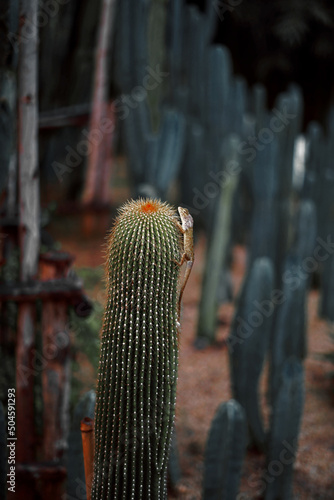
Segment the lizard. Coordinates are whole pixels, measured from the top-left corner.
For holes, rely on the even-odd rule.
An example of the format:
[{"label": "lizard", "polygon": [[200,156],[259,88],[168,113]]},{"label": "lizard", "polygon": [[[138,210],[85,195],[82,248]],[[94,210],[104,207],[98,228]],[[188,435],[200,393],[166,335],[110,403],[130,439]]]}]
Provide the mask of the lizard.
[{"label": "lizard", "polygon": [[188,280],[193,265],[194,259],[193,236],[193,219],[188,210],[182,207],[178,207],[179,217],[180,215],[181,223],[176,220],[176,224],[178,228],[183,235],[183,253],[180,262],[174,260],[176,264],[177,264],[181,267],[185,260],[186,262],[186,267],[185,272],[182,283],[180,287],[180,291],[178,301],[178,327],[180,322],[181,302],[184,290]]}]

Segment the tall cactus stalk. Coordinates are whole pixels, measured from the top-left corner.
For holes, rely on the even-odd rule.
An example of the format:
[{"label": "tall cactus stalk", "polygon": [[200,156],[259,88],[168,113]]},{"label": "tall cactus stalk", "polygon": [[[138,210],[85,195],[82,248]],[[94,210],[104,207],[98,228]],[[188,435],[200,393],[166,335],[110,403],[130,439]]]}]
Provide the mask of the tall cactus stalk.
[{"label": "tall cactus stalk", "polygon": [[221,186],[217,209],[214,220],[210,240],[208,243],[208,248],[202,288],[202,293],[199,314],[196,344],[199,348],[215,341],[218,303],[217,299],[219,284],[219,280],[222,264],[226,256],[230,239],[230,231],[232,212],[232,206],[233,196],[237,185],[240,168],[238,150],[239,140],[238,136],[231,134],[224,143],[224,169],[217,173],[216,177]]},{"label": "tall cactus stalk", "polygon": [[178,360],[177,323],[178,319],[177,304],[181,235],[176,223],[176,214],[170,206],[157,200],[140,199],[128,202],[121,208],[109,237],[107,264],[108,296],[105,312],[98,380],[95,420],[95,449],[92,500],[121,499],[166,499],[166,477],[170,444],[173,428]]},{"label": "tall cactus stalk", "polygon": [[274,272],[272,261],[266,256],[255,260],[244,283],[239,302],[228,340],[230,359],[230,368],[233,393],[234,397],[244,408],[248,423],[251,441],[259,449],[264,449],[266,438],[259,397],[259,383],[269,346],[274,306],[271,300],[271,293],[274,281]]},{"label": "tall cactus stalk", "polygon": [[292,493],[293,465],[296,457],[298,436],[300,429],[305,396],[304,379],[304,369],[302,364],[296,357],[292,356],[285,361],[281,371],[280,385],[277,394],[273,407],[270,425],[270,432],[268,441],[267,460],[267,467],[266,482],[265,500],[291,500],[293,497]]},{"label": "tall cactus stalk", "polygon": [[246,449],[247,435],[247,425],[245,413],[241,405],[233,399],[223,403],[219,407],[212,422],[207,442],[205,455],[204,470],[203,500],[227,500],[236,499],[240,482],[243,461]]}]

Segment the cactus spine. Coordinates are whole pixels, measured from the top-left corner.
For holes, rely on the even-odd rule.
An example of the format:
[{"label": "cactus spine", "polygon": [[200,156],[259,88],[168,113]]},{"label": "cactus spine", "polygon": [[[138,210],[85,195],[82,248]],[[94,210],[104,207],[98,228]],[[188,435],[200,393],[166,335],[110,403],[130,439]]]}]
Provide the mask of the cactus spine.
[{"label": "cactus spine", "polygon": [[170,206],[157,200],[141,199],[128,202],[122,207],[109,236],[107,264],[108,292],[104,321],[99,369],[95,418],[95,449],[92,500],[121,499],[166,499],[166,477],[169,449],[173,428],[178,358],[177,327],[177,284],[180,267],[174,262],[180,259],[181,234],[175,223],[176,214]]}]

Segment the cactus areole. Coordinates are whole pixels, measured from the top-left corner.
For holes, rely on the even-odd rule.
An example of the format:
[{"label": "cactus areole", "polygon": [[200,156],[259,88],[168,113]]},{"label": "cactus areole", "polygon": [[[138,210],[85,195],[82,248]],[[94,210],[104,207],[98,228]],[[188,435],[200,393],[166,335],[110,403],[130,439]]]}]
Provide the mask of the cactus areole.
[{"label": "cactus areole", "polygon": [[177,312],[179,264],[181,253],[182,235],[176,223],[178,219],[176,211],[166,203],[150,199],[130,200],[122,206],[108,238],[107,268],[108,294],[105,311],[99,369],[95,418],[95,449],[92,500],[141,499],[167,499],[166,484],[167,463],[174,419],[178,358],[178,321]]}]

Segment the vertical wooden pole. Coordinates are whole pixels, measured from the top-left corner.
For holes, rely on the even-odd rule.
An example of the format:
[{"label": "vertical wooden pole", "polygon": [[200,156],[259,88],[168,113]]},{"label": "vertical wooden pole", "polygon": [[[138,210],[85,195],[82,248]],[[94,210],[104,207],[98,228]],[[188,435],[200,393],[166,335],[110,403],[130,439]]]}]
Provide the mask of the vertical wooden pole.
[{"label": "vertical wooden pole", "polygon": [[112,135],[108,133],[108,126],[103,125],[104,121],[107,117],[108,76],[108,55],[110,48],[110,42],[113,24],[113,17],[115,0],[103,0],[102,3],[97,46],[96,50],[93,98],[93,104],[90,125],[90,139],[91,151],[88,160],[87,171],[83,195],[83,202],[88,205],[100,201],[99,184],[99,177],[104,168],[101,162],[102,157],[100,152],[103,148],[103,142],[111,140]]},{"label": "vertical wooden pole", "polygon": [[64,452],[66,448],[66,442],[69,420],[70,371],[70,339],[67,327],[68,317],[66,300],[56,300],[43,303],[42,323],[43,341],[43,349],[42,354],[44,367],[42,373],[43,403],[43,456],[45,461],[57,461],[63,458]]},{"label": "vertical wooden pole", "polygon": [[38,75],[37,71],[38,55],[38,37],[37,20],[38,0],[21,0],[20,7],[20,24],[18,82],[18,91],[19,95],[18,106],[19,179],[20,227],[21,261],[21,281],[27,281],[35,277],[38,269],[38,263],[40,239],[40,232],[39,228],[40,218],[38,155]]},{"label": "vertical wooden pole", "polygon": [[[45,461],[58,461],[63,457],[66,447],[69,419],[70,368],[70,340],[68,328],[68,302],[64,299],[51,299],[43,301],[42,320],[42,359],[43,365],[42,378],[43,400],[43,457]],[[69,254],[51,253],[41,257],[41,280],[59,279],[66,277],[73,259]]]},{"label": "vertical wooden pole", "polygon": [[[20,277],[23,282],[33,280],[37,272],[40,240],[39,224],[40,220],[39,189],[39,180],[37,158],[38,145],[37,140],[37,121],[38,117],[37,100],[37,72],[38,38],[37,20],[38,0],[21,0],[20,5],[19,46],[18,87],[18,148],[19,218],[19,239],[21,256]],[[34,379],[33,358],[35,335],[34,327],[35,323],[35,303],[21,303],[19,307],[18,320],[16,362],[17,418],[17,462],[26,462],[34,459],[34,408],[33,387]]]},{"label": "vertical wooden pole", "polygon": [[81,422],[80,428],[81,430],[83,451],[85,474],[86,490],[87,500],[91,500],[91,492],[93,476],[94,464],[94,420],[86,416]]},{"label": "vertical wooden pole", "polygon": [[109,103],[106,107],[106,117],[110,126],[111,133],[109,133],[104,137],[103,146],[103,154],[100,178],[97,179],[98,188],[98,192],[100,195],[102,203],[106,205],[108,204],[110,197],[110,182],[112,169],[113,153],[113,132],[112,132],[115,128],[116,116],[114,103]]}]

